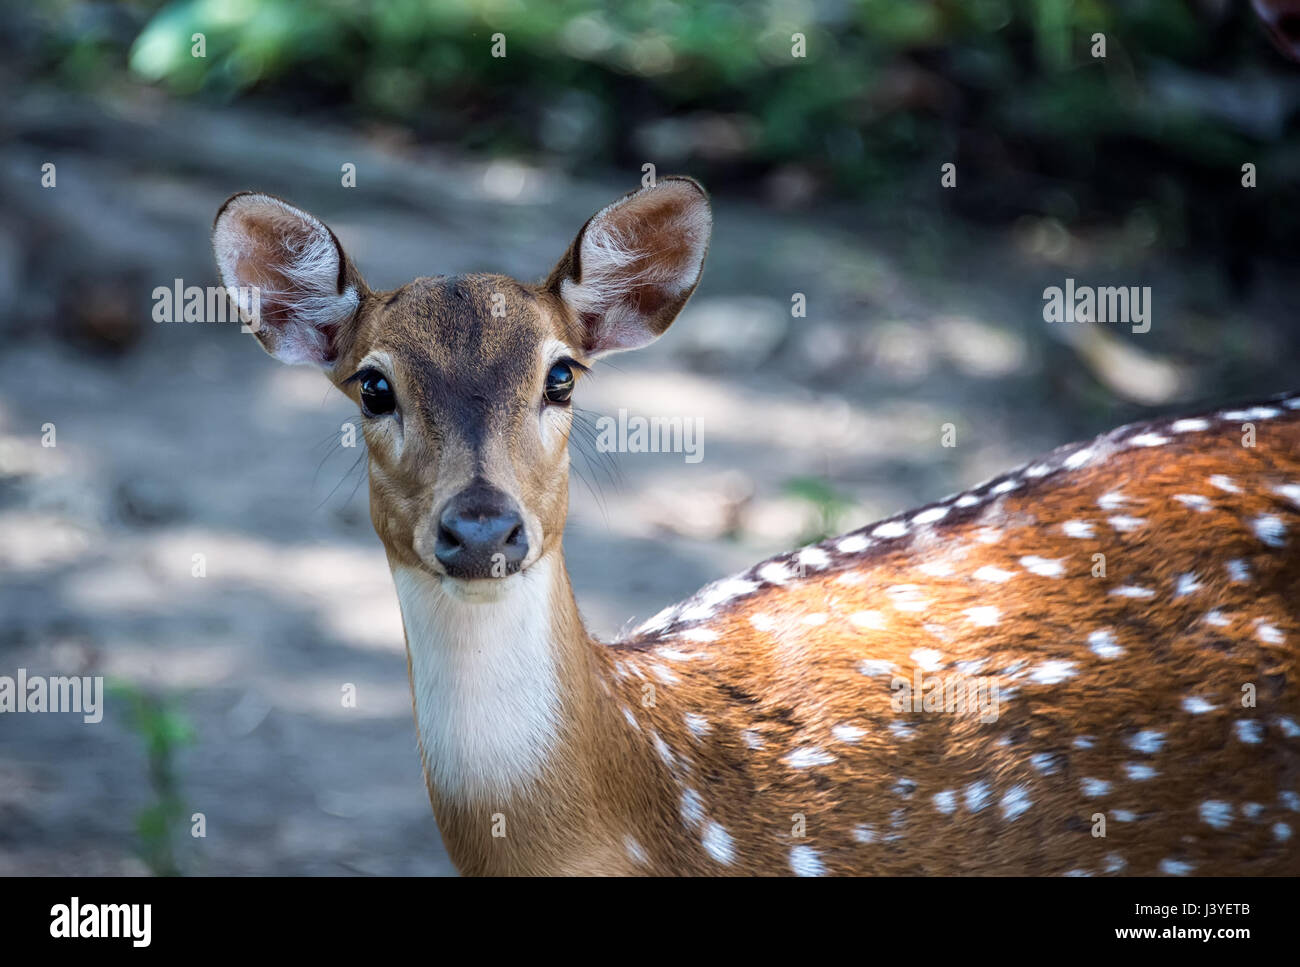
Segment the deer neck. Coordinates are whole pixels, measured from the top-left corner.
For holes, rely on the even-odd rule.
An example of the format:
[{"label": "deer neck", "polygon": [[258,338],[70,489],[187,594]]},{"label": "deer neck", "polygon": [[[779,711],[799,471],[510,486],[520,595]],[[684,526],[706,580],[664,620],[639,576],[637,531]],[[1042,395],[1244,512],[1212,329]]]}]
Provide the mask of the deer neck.
[{"label": "deer neck", "polygon": [[559,548],[505,581],[489,600],[467,600],[424,572],[402,567],[392,568],[406,634],[410,680],[426,784],[448,851],[464,872],[553,872],[571,850],[561,841],[567,833],[582,837],[584,850],[590,851],[595,828],[606,826],[599,812],[600,763],[610,761],[603,737],[611,734],[611,705],[602,688],[598,651],[581,620]]}]

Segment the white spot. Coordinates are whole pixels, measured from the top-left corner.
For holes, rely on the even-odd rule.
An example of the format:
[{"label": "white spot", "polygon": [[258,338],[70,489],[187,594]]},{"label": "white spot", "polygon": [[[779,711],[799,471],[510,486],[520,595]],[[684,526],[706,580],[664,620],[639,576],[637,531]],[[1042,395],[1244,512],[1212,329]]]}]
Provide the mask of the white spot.
[{"label": "white spot", "polygon": [[1094,451],[1090,448],[1084,448],[1072,454],[1063,461],[1063,465],[1068,469],[1077,469],[1087,464],[1094,457]]},{"label": "white spot", "polygon": [[836,547],[838,551],[845,554],[855,554],[864,550],[869,547],[871,542],[866,537],[857,534],[850,535],[840,540]]},{"label": "white spot", "polygon": [[676,766],[675,756],[656,731],[651,732],[652,743],[661,759],[670,769]]},{"label": "white spot", "polygon": [[1247,802],[1242,805],[1242,812],[1244,817],[1252,820],[1257,818],[1264,812],[1264,806],[1256,802]]},{"label": "white spot", "polygon": [[1274,491],[1300,507],[1300,485],[1294,484],[1279,485],[1274,487]]},{"label": "white spot", "polygon": [[983,499],[973,494],[964,494],[955,501],[955,506],[964,508],[976,505]]},{"label": "white spot", "polygon": [[825,568],[830,562],[830,557],[823,549],[816,547],[805,547],[796,556],[796,560],[801,566],[815,570]]},{"label": "white spot", "polygon": [[1082,735],[1075,738],[1072,744],[1075,748],[1088,749],[1094,747],[1094,738],[1089,735]]},{"label": "white spot", "polygon": [[832,727],[831,731],[834,738],[838,741],[848,744],[856,744],[866,733],[863,729],[850,725],[841,724]]},{"label": "white spot", "polygon": [[1061,660],[1051,660],[1041,664],[1031,672],[1029,676],[1031,680],[1039,684],[1047,685],[1059,683],[1075,675],[1075,663]]},{"label": "white spot", "polygon": [[820,626],[825,624],[828,619],[828,615],[823,612],[818,612],[805,615],[801,620],[801,624],[809,626]]},{"label": "white spot", "polygon": [[873,537],[884,539],[889,539],[901,537],[908,533],[907,523],[900,521],[890,521],[876,527],[872,532]]},{"label": "white spot", "polygon": [[701,839],[704,848],[714,860],[725,865],[733,864],[734,854],[732,839],[725,829],[717,823],[710,820],[705,826]]},{"label": "white spot", "polygon": [[1095,654],[1104,659],[1114,659],[1124,654],[1124,648],[1116,643],[1111,629],[1102,629],[1091,633],[1088,637],[1089,647]]},{"label": "white spot", "polygon": [[624,716],[629,725],[635,729],[639,730],[640,726],[631,710],[625,706],[621,709]]},{"label": "white spot", "polygon": [[1148,589],[1130,585],[1126,585],[1111,589],[1109,595],[1121,597],[1140,599],[1148,599],[1154,597],[1155,592]]},{"label": "white spot", "polygon": [[811,847],[804,845],[799,845],[792,848],[790,852],[790,865],[792,870],[797,876],[806,877],[816,877],[825,875],[825,868],[817,852]]},{"label": "white spot", "polygon": [[1122,767],[1130,779],[1134,781],[1145,781],[1155,777],[1159,774],[1155,769],[1150,766],[1143,763],[1126,762]]},{"label": "white spot", "polygon": [[1051,472],[1052,468],[1049,464],[1039,463],[1028,468],[1025,472],[1026,476],[1033,478],[1039,478],[1044,476]]},{"label": "white spot", "polygon": [[1252,523],[1255,534],[1265,544],[1272,547],[1285,547],[1285,538],[1286,526],[1280,517],[1266,514],[1256,518]]},{"label": "white spot", "polygon": [[1032,806],[1033,802],[1028,795],[1026,790],[1021,784],[1013,787],[1004,794],[1000,802],[1003,816],[1006,820],[1014,821]]},{"label": "white spot", "polygon": [[1082,794],[1088,797],[1100,797],[1108,794],[1111,788],[1111,783],[1105,780],[1094,778],[1083,778],[1080,783]]},{"label": "white spot", "polygon": [[1126,868],[1127,864],[1123,857],[1113,853],[1106,856],[1104,862],[1104,870],[1108,873],[1117,873],[1122,871]]},{"label": "white spot", "polygon": [[1022,481],[1014,479],[1009,479],[1001,482],[993,487],[990,491],[991,494],[1000,495],[1011,491],[1023,485]]},{"label": "white spot", "polygon": [[1045,558],[1034,555],[1028,555],[1020,559],[1020,564],[1032,573],[1040,576],[1056,578],[1063,577],[1065,572],[1064,563],[1067,558],[1051,559]]},{"label": "white spot", "polygon": [[1129,745],[1136,751],[1146,754],[1154,754],[1160,752],[1164,743],[1164,733],[1153,730],[1141,730],[1129,739]]},{"label": "white spot", "polygon": [[1058,770],[1058,766],[1057,757],[1052,753],[1041,752],[1032,755],[1030,761],[1034,768],[1039,772],[1045,775],[1050,775],[1055,774]]},{"label": "white spot", "polygon": [[1207,800],[1201,803],[1198,810],[1201,820],[1216,829],[1224,829],[1231,824],[1233,817],[1233,806],[1228,802],[1217,800]]},{"label": "white spot", "polygon": [[1248,583],[1251,577],[1248,565],[1246,561],[1239,559],[1232,559],[1226,562],[1226,568],[1230,578],[1233,583]]},{"label": "white spot", "polygon": [[690,641],[702,643],[710,643],[718,640],[720,636],[715,630],[703,627],[694,627],[686,630],[681,633],[680,637]]},{"label": "white spot", "polygon": [[1234,722],[1234,729],[1238,740],[1246,744],[1260,744],[1263,740],[1263,731],[1261,723],[1257,720],[1251,719],[1245,719]]},{"label": "white spot", "polygon": [[1127,441],[1132,446],[1153,447],[1162,445],[1168,442],[1168,438],[1153,432],[1147,432],[1131,438]]},{"label": "white spot", "polygon": [[1272,828],[1273,836],[1279,841],[1285,842],[1290,839],[1292,832],[1291,828],[1287,823],[1281,822],[1276,822]]},{"label": "white spot", "polygon": [[1136,814],[1129,810],[1117,809],[1111,811],[1111,815],[1114,820],[1118,822],[1132,822],[1136,820]]},{"label": "white spot", "polygon": [[776,625],[775,621],[770,615],[763,613],[758,613],[750,616],[749,620],[751,624],[756,630],[766,633],[773,631]]},{"label": "white spot", "polygon": [[935,671],[944,667],[942,653],[934,649],[916,649],[909,656],[923,671]]},{"label": "white spot", "polygon": [[1194,715],[1204,714],[1215,709],[1217,707],[1204,699],[1196,696],[1190,696],[1183,699],[1181,706],[1184,711]]},{"label": "white spot", "polygon": [[796,575],[780,561],[771,561],[758,570],[758,577],[772,584],[783,584]]},{"label": "white spot", "polygon": [[1092,874],[1087,871],[1080,869],[1073,869],[1062,874],[1063,877],[1080,878],[1090,877]]},{"label": "white spot", "polygon": [[991,565],[985,565],[974,572],[973,577],[978,580],[996,583],[1003,583],[1016,575],[1012,572],[1004,570]]},{"label": "white spot", "polygon": [[936,506],[917,513],[911,519],[911,524],[915,526],[927,525],[943,519],[950,512],[950,508],[946,506]]},{"label": "white spot", "polygon": [[1175,596],[1178,597],[1189,595],[1202,587],[1194,573],[1188,572],[1179,576],[1176,583],[1175,592]]},{"label": "white spot", "polygon": [[909,740],[913,739],[915,735],[913,727],[905,722],[897,721],[891,721],[888,726],[891,733],[897,738],[901,740]]},{"label": "white spot", "polygon": [[1204,622],[1216,627],[1227,627],[1231,622],[1220,610],[1214,609],[1206,614],[1203,618]]},{"label": "white spot", "polygon": [[1213,487],[1230,493],[1239,494],[1243,491],[1236,485],[1230,477],[1216,474],[1209,477],[1209,482]]},{"label": "white spot", "polygon": [[687,713],[685,716],[685,722],[691,733],[697,737],[701,737],[707,734],[710,730],[710,724],[705,716],[693,713]]},{"label": "white spot", "polygon": [[1194,866],[1190,863],[1167,858],[1160,861],[1159,866],[1159,870],[1166,875],[1173,876],[1187,876],[1193,871]]},{"label": "white spot", "polygon": [[937,560],[923,562],[917,568],[920,572],[931,577],[941,578],[951,576],[954,572],[954,568],[951,562],[944,560]]},{"label": "white spot", "polygon": [[762,737],[754,730],[748,729],[741,732],[742,739],[751,750],[758,750],[764,748],[764,743]]},{"label": "white spot", "polygon": [[1284,634],[1275,626],[1260,619],[1256,619],[1256,632],[1258,637],[1267,644],[1282,644],[1285,640]]},{"label": "white spot", "polygon": [[991,794],[988,784],[982,781],[978,781],[969,785],[965,792],[965,801],[967,809],[972,812],[980,812],[987,804]]},{"label": "white spot", "polygon": [[[910,799],[916,788],[916,782],[908,778],[900,778],[893,787],[891,791],[905,799]],[[902,824],[903,811],[896,811],[894,815],[895,819],[894,825]]]},{"label": "white spot", "polygon": [[891,586],[885,590],[897,610],[904,612],[918,612],[925,611],[931,602],[922,595],[920,586],[913,584]]},{"label": "white spot", "polygon": [[781,760],[791,768],[800,769],[830,764],[836,761],[836,757],[817,747],[806,746],[795,749]]},{"label": "white spot", "polygon": [[1300,737],[1300,725],[1292,718],[1285,716],[1280,716],[1275,720],[1285,738],[1293,738]]},{"label": "white spot", "polygon": [[656,663],[650,664],[650,670],[655,677],[661,682],[665,684],[677,684],[680,680],[666,666]]},{"label": "white spot", "polygon": [[859,824],[854,826],[852,833],[853,838],[857,843],[869,844],[875,841],[875,832],[872,826],[864,824]]},{"label": "white spot", "polygon": [[1109,518],[1109,522],[1119,533],[1129,533],[1143,527],[1148,522],[1143,518],[1139,518],[1121,515]]},{"label": "white spot", "polygon": [[862,674],[869,677],[890,675],[896,667],[892,662],[881,659],[864,659],[858,663],[858,671]]},{"label": "white spot", "polygon": [[994,606],[980,606],[967,609],[963,612],[976,627],[989,627],[996,626],[1000,619],[1000,610]]},{"label": "white spot", "polygon": [[873,610],[855,612],[850,615],[848,620],[856,627],[869,630],[883,630],[886,626],[887,620],[881,612]]},{"label": "white spot", "polygon": [[690,827],[698,826],[703,821],[704,815],[703,803],[697,791],[687,788],[682,795],[680,807],[680,813],[683,820]]},{"label": "white spot", "polygon": [[1075,538],[1091,538],[1094,534],[1093,523],[1079,520],[1071,520],[1065,522],[1062,526],[1063,531],[1068,537]]},{"label": "white spot", "polygon": [[1113,491],[1102,495],[1097,502],[1098,506],[1104,510],[1110,510],[1117,509],[1129,501],[1128,497],[1117,491]]},{"label": "white spot", "polygon": [[1300,812],[1300,794],[1290,790],[1283,790],[1279,795],[1279,800],[1284,807],[1292,811]]},{"label": "white spot", "polygon": [[1189,418],[1175,421],[1170,426],[1171,431],[1177,433],[1182,433],[1202,431],[1208,429],[1210,425],[1207,420],[1196,418]]},{"label": "white spot", "polygon": [[964,676],[976,676],[984,667],[988,663],[988,659],[971,659],[958,662],[955,667]]},{"label": "white spot", "polygon": [[933,801],[936,809],[940,812],[946,814],[951,814],[957,809],[956,794],[954,790],[945,790],[934,794]]},{"label": "white spot", "polygon": [[1205,496],[1193,494],[1175,494],[1173,499],[1196,511],[1203,513],[1207,512],[1211,509],[1212,505],[1211,501]]},{"label": "white spot", "polygon": [[648,857],[639,843],[634,837],[629,834],[624,837],[625,849],[629,857],[635,862],[640,865],[646,865],[648,862]]}]

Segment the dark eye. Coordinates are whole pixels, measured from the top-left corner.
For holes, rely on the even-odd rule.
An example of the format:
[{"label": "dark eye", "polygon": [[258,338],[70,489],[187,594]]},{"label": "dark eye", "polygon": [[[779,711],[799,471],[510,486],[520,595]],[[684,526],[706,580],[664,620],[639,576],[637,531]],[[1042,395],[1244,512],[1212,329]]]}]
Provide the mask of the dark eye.
[{"label": "dark eye", "polygon": [[367,370],[360,376],[360,396],[363,410],[367,416],[376,417],[392,412],[396,406],[395,396],[386,377],[376,370]]},{"label": "dark eye", "polygon": [[562,404],[569,402],[574,387],[575,379],[573,368],[570,364],[564,361],[560,361],[553,364],[547,375],[544,396],[549,403]]}]

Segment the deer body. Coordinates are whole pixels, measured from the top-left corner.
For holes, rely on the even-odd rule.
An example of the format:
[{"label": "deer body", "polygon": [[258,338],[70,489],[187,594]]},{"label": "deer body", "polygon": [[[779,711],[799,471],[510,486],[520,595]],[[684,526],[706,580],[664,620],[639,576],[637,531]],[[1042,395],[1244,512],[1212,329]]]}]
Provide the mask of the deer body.
[{"label": "deer body", "polygon": [[[415,715],[428,792],[448,851],[462,872],[481,874],[1297,874],[1300,861],[1300,397],[1117,430],[929,506],[775,559],[708,587],[612,644],[595,641],[582,625],[561,545],[567,492],[567,391],[588,360],[649,341],[665,330],[696,284],[708,237],[708,207],[694,183],[670,178],[594,215],[548,280],[535,288],[493,275],[419,280],[391,293],[369,293],[327,228],[268,195],[235,196],[218,217],[215,245],[226,285],[255,284],[262,290],[259,338],[276,356],[317,363],[361,405],[370,457],[372,519],[387,551],[403,615]],[[1256,446],[1242,446],[1241,423],[1257,425]]]}]

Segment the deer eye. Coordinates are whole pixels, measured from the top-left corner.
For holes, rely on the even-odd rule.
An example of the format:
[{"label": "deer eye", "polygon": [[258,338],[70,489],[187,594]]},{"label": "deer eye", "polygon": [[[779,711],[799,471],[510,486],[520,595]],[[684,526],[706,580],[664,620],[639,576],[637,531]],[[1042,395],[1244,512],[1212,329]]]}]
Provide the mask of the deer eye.
[{"label": "deer eye", "polygon": [[360,395],[363,411],[367,416],[376,417],[390,413],[396,408],[396,399],[388,379],[380,371],[369,369],[360,374]]},{"label": "deer eye", "polygon": [[575,383],[574,367],[566,361],[558,361],[552,365],[547,374],[544,395],[548,402],[556,404],[563,404],[569,402]]}]

